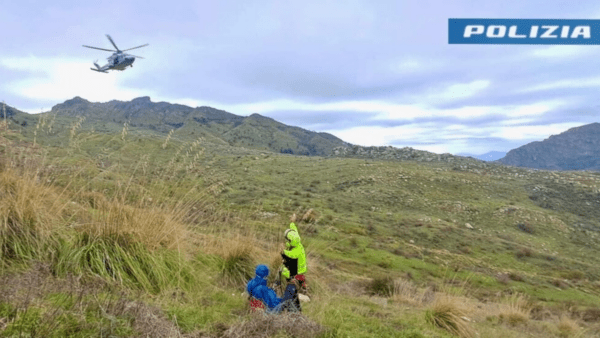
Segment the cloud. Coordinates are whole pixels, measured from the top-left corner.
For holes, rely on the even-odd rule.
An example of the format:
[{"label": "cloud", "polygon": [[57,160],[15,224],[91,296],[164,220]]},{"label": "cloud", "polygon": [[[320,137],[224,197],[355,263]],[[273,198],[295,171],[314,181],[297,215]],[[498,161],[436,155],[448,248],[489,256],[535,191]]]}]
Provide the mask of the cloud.
[{"label": "cloud", "polygon": [[433,95],[432,94],[432,98],[438,98],[443,100],[462,99],[467,98],[473,96],[482,91],[490,86],[490,80],[477,80],[469,83],[465,83],[453,84],[449,86],[439,94]]},{"label": "cloud", "polygon": [[542,83],[535,86],[530,87],[523,90],[525,92],[530,92],[545,91],[557,89],[563,89],[586,88],[594,88],[600,87],[600,77],[588,77],[586,78],[578,78],[562,79],[546,83]]},{"label": "cloud", "polygon": [[594,49],[589,46],[558,45],[560,46],[552,46],[541,48],[537,48],[531,51],[530,50],[530,55],[536,58],[544,59],[544,61],[550,61],[554,60],[558,61],[566,59],[571,60],[592,55],[596,55]]},{"label": "cloud", "polygon": [[0,67],[5,69],[23,74],[21,78],[3,84],[3,89],[15,95],[26,98],[34,102],[61,102],[76,96],[80,96],[92,101],[127,100],[143,95],[145,91],[124,86],[123,82],[131,75],[120,76],[114,73],[104,74],[96,73],[89,70],[91,63],[79,59],[59,58],[46,58],[30,56],[21,58],[13,57],[5,57],[0,59]]}]

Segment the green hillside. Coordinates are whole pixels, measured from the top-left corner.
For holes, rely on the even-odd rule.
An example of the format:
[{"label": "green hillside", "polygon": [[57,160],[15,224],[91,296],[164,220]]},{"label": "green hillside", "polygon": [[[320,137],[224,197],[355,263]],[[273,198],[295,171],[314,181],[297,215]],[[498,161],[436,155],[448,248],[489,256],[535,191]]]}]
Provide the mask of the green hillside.
[{"label": "green hillside", "polygon": [[[297,156],[281,153],[280,148],[312,144],[317,148],[332,139],[317,135],[305,139],[299,127],[280,134],[278,122],[256,115],[237,121],[187,124],[177,128],[149,128],[155,122],[129,115],[126,120],[94,118],[74,111],[33,116],[16,112],[0,131],[1,260],[0,335],[47,337],[81,336],[262,337],[454,337],[597,337],[600,333],[600,267],[596,260],[599,247],[600,174],[592,172],[551,172],[520,169],[444,155],[436,156],[412,150],[348,148],[334,156]],[[303,316],[263,316],[249,313],[243,291],[256,263],[265,263],[276,269],[283,233],[293,212],[307,217],[298,227],[308,254],[309,302],[303,304]],[[261,148],[256,142],[266,139],[277,143]],[[190,111],[185,119],[201,118],[198,111]],[[210,110],[213,120],[225,116]]]}]

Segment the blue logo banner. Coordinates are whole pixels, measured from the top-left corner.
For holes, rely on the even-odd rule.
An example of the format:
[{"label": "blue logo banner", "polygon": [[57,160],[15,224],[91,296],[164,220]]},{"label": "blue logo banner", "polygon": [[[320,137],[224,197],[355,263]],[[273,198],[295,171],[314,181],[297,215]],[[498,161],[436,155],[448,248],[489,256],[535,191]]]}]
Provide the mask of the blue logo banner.
[{"label": "blue logo banner", "polygon": [[600,20],[544,19],[448,19],[448,44],[531,44],[564,45],[600,45]]}]

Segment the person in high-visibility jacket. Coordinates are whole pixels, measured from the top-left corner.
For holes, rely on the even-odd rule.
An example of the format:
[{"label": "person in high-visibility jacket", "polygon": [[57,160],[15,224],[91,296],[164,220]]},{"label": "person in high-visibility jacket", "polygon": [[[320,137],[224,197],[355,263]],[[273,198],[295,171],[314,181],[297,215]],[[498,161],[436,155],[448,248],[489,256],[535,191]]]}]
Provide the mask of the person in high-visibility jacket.
[{"label": "person in high-visibility jacket", "polygon": [[294,214],[291,219],[290,228],[285,231],[284,236],[286,240],[285,249],[281,254],[283,261],[283,265],[281,275],[288,280],[288,286],[285,292],[293,294],[293,302],[297,310],[301,311],[298,295],[298,290],[306,287],[305,274],[307,271],[306,256],[304,247],[302,244],[298,229],[295,223],[296,219],[296,215]]},{"label": "person in high-visibility jacket", "polygon": [[285,244],[286,248],[281,254],[284,261],[284,267],[282,274],[287,280],[295,277],[298,275],[304,275],[307,271],[306,256],[304,246],[302,245],[300,236],[296,224],[294,223],[295,219],[295,213],[292,217],[292,221],[290,224],[290,228],[285,231],[284,235],[286,242]]}]

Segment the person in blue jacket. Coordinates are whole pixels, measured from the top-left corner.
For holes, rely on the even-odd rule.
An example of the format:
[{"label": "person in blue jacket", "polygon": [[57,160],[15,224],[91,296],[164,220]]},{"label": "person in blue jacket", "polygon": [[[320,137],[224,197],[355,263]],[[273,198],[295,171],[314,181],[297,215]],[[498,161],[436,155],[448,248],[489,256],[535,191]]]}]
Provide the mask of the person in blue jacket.
[{"label": "person in blue jacket", "polygon": [[[279,306],[282,302],[282,299],[278,297],[275,291],[267,286],[267,278],[269,274],[269,268],[265,265],[260,265],[256,266],[255,272],[256,276],[247,283],[246,289],[249,295],[255,299],[263,303],[267,308],[267,312],[279,312],[281,307]],[[250,302],[253,309],[257,308],[255,304],[251,298]]]}]

